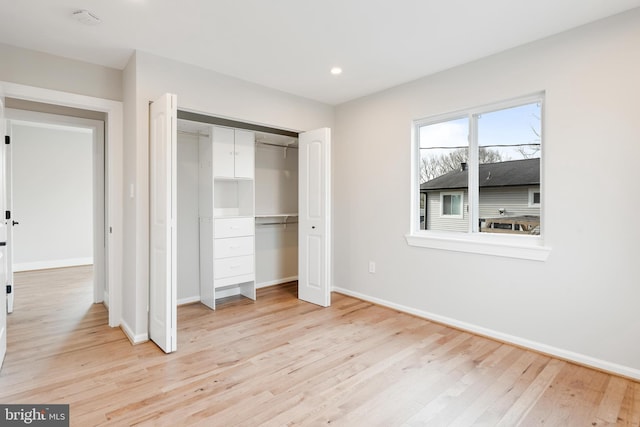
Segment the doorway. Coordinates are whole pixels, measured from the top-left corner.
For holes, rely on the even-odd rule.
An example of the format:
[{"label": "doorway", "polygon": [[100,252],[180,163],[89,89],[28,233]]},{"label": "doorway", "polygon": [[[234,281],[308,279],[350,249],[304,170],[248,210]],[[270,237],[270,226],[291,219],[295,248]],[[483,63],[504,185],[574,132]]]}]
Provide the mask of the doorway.
[{"label": "doorway", "polygon": [[[10,229],[9,277],[14,272],[91,265],[93,269],[93,303],[108,301],[105,248],[106,244],[105,221],[105,178],[104,121],[15,109],[7,109],[8,126],[11,142],[7,157],[7,166],[10,194],[8,201],[13,225]],[[14,285],[9,306],[11,312],[13,297],[20,289]]]},{"label": "doorway", "polygon": [[123,229],[123,109],[122,102],[30,86],[21,85],[9,82],[0,82],[0,94],[5,96],[7,107],[19,108],[31,111],[52,112],[63,114],[70,112],[92,117],[98,116],[104,119],[105,149],[104,170],[105,182],[104,231],[106,235],[105,244],[104,269],[105,287],[108,291],[108,298],[104,302],[108,309],[108,325],[115,328],[121,324],[122,312],[122,263]]}]

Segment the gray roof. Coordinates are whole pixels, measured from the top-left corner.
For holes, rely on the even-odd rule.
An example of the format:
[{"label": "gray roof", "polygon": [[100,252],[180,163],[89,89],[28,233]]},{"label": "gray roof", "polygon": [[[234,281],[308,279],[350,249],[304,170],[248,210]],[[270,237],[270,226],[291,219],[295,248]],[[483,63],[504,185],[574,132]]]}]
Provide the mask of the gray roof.
[{"label": "gray roof", "polygon": [[[540,185],[540,158],[527,159],[485,164],[481,164],[479,168],[479,184],[480,188],[497,187],[504,187]],[[453,171],[447,173],[424,183],[420,185],[421,191],[451,189],[459,189],[468,187],[468,169],[460,169]]]}]

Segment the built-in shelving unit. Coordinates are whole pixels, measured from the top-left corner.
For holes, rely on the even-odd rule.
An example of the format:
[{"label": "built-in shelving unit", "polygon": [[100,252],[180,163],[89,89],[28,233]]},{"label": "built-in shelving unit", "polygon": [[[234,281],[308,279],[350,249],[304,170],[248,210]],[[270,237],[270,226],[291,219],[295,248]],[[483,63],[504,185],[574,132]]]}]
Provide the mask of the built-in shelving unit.
[{"label": "built-in shelving unit", "polygon": [[234,287],[239,288],[240,294],[255,300],[255,263],[254,136],[253,132],[230,128],[213,126],[209,137],[202,137],[200,141],[200,182],[205,184],[200,184],[200,286],[201,302],[213,309],[220,290]]}]

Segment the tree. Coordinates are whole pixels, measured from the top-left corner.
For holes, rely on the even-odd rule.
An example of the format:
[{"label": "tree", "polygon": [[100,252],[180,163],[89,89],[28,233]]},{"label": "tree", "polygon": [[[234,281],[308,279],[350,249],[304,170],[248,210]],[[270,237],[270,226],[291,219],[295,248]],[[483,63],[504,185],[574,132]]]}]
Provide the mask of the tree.
[{"label": "tree", "polygon": [[[459,170],[462,163],[468,163],[468,149],[461,148],[436,156],[426,156],[422,157],[420,170],[421,178],[421,182],[423,183],[445,174],[454,170]],[[502,155],[499,151],[490,149],[485,147],[479,147],[479,160],[480,164],[495,163],[510,160]]]},{"label": "tree", "polygon": [[[532,141],[530,145],[522,146],[517,148],[518,153],[525,159],[534,158],[538,158],[541,148],[540,144],[541,140],[541,135],[537,128],[532,125],[529,126],[531,130],[535,136],[534,140]],[[531,115],[536,119],[538,124],[540,123],[540,117],[534,114]]]}]

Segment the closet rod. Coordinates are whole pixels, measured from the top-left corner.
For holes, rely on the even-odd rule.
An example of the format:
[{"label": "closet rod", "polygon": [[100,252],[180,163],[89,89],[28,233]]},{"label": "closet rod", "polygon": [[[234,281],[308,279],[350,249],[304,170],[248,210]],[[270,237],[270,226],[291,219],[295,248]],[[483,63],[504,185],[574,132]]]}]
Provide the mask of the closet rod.
[{"label": "closet rod", "polygon": [[269,222],[265,223],[261,222],[256,222],[255,226],[266,225],[285,225],[298,224],[298,222]]},{"label": "closet rod", "polygon": [[196,132],[187,131],[181,130],[177,130],[177,134],[178,133],[189,135],[198,136],[209,137],[209,135],[207,134]]},{"label": "closet rod", "polygon": [[278,144],[270,143],[256,140],[256,144],[266,145],[271,146],[282,148],[287,148],[298,149],[298,147],[296,146],[289,146]]}]

